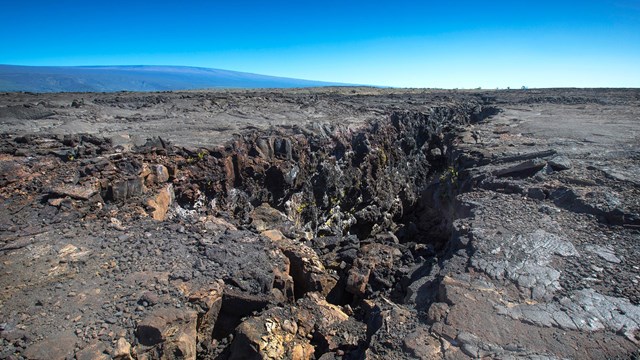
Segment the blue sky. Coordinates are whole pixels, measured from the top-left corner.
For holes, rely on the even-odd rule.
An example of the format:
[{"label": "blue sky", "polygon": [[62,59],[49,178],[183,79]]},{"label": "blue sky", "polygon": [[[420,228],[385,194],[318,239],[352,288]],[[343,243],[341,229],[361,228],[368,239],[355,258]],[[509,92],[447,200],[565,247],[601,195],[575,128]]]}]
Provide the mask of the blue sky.
[{"label": "blue sky", "polygon": [[402,1],[252,1],[114,1],[104,2],[82,1],[27,1],[6,0],[0,8],[0,63],[23,65],[179,65],[209,67],[307,79],[405,87],[482,88],[531,87],[640,87],[640,0],[578,1]]}]

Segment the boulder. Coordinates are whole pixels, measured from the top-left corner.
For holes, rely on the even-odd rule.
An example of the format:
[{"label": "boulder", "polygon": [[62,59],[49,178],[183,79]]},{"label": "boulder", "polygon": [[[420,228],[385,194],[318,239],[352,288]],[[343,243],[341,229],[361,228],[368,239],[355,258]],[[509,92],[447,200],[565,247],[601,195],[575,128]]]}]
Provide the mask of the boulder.
[{"label": "boulder", "polygon": [[167,308],[160,308],[155,310],[142,320],[138,322],[136,329],[136,336],[138,340],[138,354],[147,353],[153,358],[166,359],[196,359],[197,331],[197,314],[194,310]]},{"label": "boulder", "polygon": [[263,231],[276,228],[286,221],[287,221],[287,217],[281,212],[273,208],[267,203],[264,203],[254,209],[249,215],[252,220],[252,224],[257,231]]},{"label": "boulder", "polygon": [[402,254],[399,249],[391,246],[377,243],[371,243],[361,247],[352,268],[350,269],[347,277],[346,290],[351,293],[358,296],[363,296],[370,281],[371,275],[375,275],[377,281],[376,285],[384,287],[389,287],[393,282],[395,274],[393,268],[396,260],[400,258]]},{"label": "boulder", "polygon": [[230,360],[237,359],[293,359],[300,360],[313,359],[315,350],[306,337],[300,336],[295,316],[285,309],[281,308],[274,308],[257,317],[250,318],[239,325],[235,332],[234,340],[231,346],[231,353]]},{"label": "boulder", "polygon": [[[295,307],[274,307],[264,312],[260,315],[249,318],[237,327],[231,349],[231,359],[311,359],[328,352],[337,351],[354,350],[365,340],[366,334],[365,325],[351,318],[337,306],[329,303],[318,293],[307,293],[304,298],[300,299]],[[314,340],[315,347],[311,344],[310,339]]]},{"label": "boulder", "polygon": [[131,353],[131,344],[127,340],[123,338],[119,338],[116,342],[115,346],[112,352],[112,356],[114,360],[132,360]]},{"label": "boulder", "polygon": [[100,341],[96,341],[88,345],[81,350],[76,353],[76,360],[106,360],[110,359],[108,352],[107,347],[104,343]]},{"label": "boulder", "polygon": [[296,297],[299,298],[308,292],[318,292],[326,297],[336,286],[339,280],[327,272],[321,260],[313,249],[303,244],[284,237],[277,233],[268,233],[269,236],[279,240],[273,241],[290,261],[290,269],[289,273],[293,279],[295,285],[294,290]]},{"label": "boulder", "polygon": [[142,171],[141,176],[145,178],[145,181],[148,186],[155,184],[162,184],[168,181],[170,177],[169,171],[167,167],[160,164],[156,164],[148,166],[145,164]]},{"label": "boulder", "polygon": [[115,182],[110,186],[111,192],[111,196],[112,200],[117,201],[126,201],[127,199],[141,195],[145,190],[145,188],[142,177],[137,177],[132,179],[116,182]]},{"label": "boulder", "polygon": [[553,158],[547,163],[553,168],[551,169],[558,171],[567,170],[571,168],[572,166],[571,161],[565,156],[557,156]]},{"label": "boulder", "polygon": [[516,165],[512,166],[498,170],[494,174],[495,176],[502,177],[508,176],[511,177],[525,177],[530,176],[534,174],[546,166],[547,162],[541,159],[538,158],[534,159],[528,160]]},{"label": "boulder", "polygon": [[218,281],[191,292],[187,296],[190,302],[196,305],[198,310],[197,342],[208,348],[211,344],[214,328],[223,303],[224,284],[222,281]]},{"label": "boulder", "polygon": [[62,185],[52,188],[50,191],[51,195],[63,197],[66,196],[79,200],[88,200],[92,197],[98,193],[98,190],[92,187],[81,186],[67,185]]}]

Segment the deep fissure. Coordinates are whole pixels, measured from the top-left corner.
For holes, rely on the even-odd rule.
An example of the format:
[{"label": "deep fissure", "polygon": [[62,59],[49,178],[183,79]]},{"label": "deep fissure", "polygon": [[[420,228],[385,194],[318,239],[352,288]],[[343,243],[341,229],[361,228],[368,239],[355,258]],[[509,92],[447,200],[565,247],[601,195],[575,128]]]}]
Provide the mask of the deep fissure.
[{"label": "deep fissure", "polygon": [[[168,101],[152,102],[140,94],[4,94],[2,117],[7,130],[0,138],[2,152],[0,244],[4,318],[0,327],[0,357],[113,358],[153,358],[172,357],[212,359],[277,358],[313,359],[511,357],[615,358],[637,353],[639,309],[637,227],[639,215],[636,144],[633,134],[619,129],[637,129],[637,91],[565,89],[518,91],[449,91],[380,89],[305,89],[282,91],[163,93]],[[473,124],[494,112],[498,103],[503,110],[489,121]],[[67,133],[77,125],[98,135]],[[146,136],[169,133],[171,142]],[[46,120],[30,116],[51,108]]]},{"label": "deep fissure", "polygon": [[[430,272],[435,262],[446,254],[453,218],[453,200],[460,189],[451,146],[458,128],[496,113],[498,109],[481,107],[456,111],[446,108],[436,108],[430,114],[416,113],[394,113],[387,119],[374,120],[367,127],[355,133],[339,126],[323,127],[315,134],[307,134],[297,127],[290,131],[274,130],[268,134],[256,132],[240,135],[223,150],[202,149],[187,156],[191,166],[200,170],[186,183],[178,185],[176,195],[181,206],[201,211],[197,206],[210,205],[206,210],[229,215],[240,227],[259,232],[263,229],[255,222],[257,209],[266,208],[274,211],[267,220],[285,235],[313,249],[325,266],[325,272],[335,279],[335,286],[325,295],[328,302],[343,306],[356,306],[361,299],[383,296],[404,304],[412,278]],[[307,292],[318,291],[321,287],[294,252],[284,250],[290,262],[295,300],[302,299]],[[221,341],[230,335],[243,318],[264,310],[265,304],[235,313],[229,313],[230,306],[223,302],[214,337]],[[373,266],[360,260],[363,256],[373,262],[391,258],[390,262]],[[361,321],[365,321],[365,315],[353,314]],[[286,216],[279,220],[276,212]]]}]

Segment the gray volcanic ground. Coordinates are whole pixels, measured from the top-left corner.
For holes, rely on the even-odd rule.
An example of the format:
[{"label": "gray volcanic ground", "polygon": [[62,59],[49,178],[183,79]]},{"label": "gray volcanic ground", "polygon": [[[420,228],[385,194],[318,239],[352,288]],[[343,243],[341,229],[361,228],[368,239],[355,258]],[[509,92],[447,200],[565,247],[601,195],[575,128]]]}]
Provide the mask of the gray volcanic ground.
[{"label": "gray volcanic ground", "polygon": [[490,91],[436,91],[336,87],[311,89],[126,93],[0,94],[0,358],[27,359],[352,359],[577,358],[639,358],[640,329],[640,89],[565,89]]}]

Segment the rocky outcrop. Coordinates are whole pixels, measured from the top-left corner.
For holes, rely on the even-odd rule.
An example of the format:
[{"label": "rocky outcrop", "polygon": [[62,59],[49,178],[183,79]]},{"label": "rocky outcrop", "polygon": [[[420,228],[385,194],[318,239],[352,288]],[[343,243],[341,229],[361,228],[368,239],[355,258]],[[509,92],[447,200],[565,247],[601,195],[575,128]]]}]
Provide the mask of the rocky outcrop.
[{"label": "rocky outcrop", "polygon": [[163,359],[196,359],[197,313],[191,310],[180,310],[168,308],[160,308],[155,310],[150,314],[139,322],[136,327],[136,336],[139,343],[136,353],[143,357]]}]

